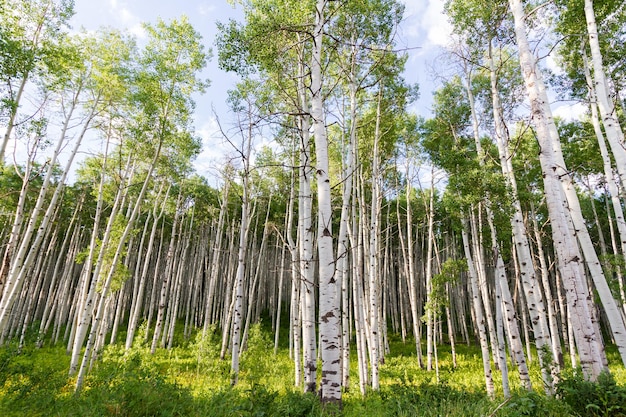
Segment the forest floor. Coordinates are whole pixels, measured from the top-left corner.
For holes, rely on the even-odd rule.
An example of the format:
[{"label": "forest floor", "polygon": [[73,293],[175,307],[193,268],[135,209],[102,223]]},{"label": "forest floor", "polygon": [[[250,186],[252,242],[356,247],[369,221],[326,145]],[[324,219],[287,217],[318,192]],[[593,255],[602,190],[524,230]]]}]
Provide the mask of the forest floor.
[{"label": "forest floor", "polygon": [[293,386],[293,364],[285,347],[274,356],[270,332],[256,325],[251,331],[247,349],[242,356],[239,383],[235,388],[230,387],[230,361],[220,359],[219,335],[185,341],[181,336],[178,346],[169,350],[159,349],[153,356],[146,345],[138,346],[125,353],[122,342],[106,347],[86,379],[85,386],[79,395],[74,394],[75,378],[68,378],[69,358],[63,346],[35,349],[32,342],[20,352],[11,344],[0,348],[0,416],[322,416],[331,415],[354,416],[548,416],[581,415],[626,416],[626,372],[615,349],[608,348],[611,376],[605,376],[596,384],[587,383],[576,372],[565,372],[559,387],[559,398],[547,397],[543,392],[536,360],[531,363],[531,376],[535,392],[527,392],[520,387],[516,371],[509,370],[513,396],[506,400],[502,394],[500,372],[494,371],[496,398],[490,399],[486,394],[479,346],[457,345],[457,367],[452,367],[450,345],[438,345],[439,381],[435,371],[426,371],[418,367],[413,341],[390,337],[390,351],[380,369],[380,392],[368,391],[364,397],[359,391],[356,355],[352,353],[351,388],[343,395],[343,408],[339,410],[322,407],[314,394],[304,394]]}]

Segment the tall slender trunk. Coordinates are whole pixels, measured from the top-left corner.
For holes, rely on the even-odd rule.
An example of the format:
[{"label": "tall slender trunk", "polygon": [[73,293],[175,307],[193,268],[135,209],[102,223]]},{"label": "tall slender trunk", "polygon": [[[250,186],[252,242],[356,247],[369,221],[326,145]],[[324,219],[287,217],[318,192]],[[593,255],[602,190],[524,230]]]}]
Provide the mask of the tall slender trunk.
[{"label": "tall slender trunk", "polygon": [[[605,137],[602,131],[599,120],[597,100],[595,94],[596,90],[592,87],[592,81],[587,59],[583,49],[583,65],[585,74],[589,88],[589,94],[591,114],[591,120],[597,139],[603,163],[604,176],[608,188],[620,242],[620,248],[622,255],[626,254],[626,222],[620,199],[619,188],[615,178],[609,153],[605,141]],[[618,279],[619,279],[620,289],[624,312],[626,313],[626,298],[624,297],[623,278],[620,271]],[[614,251],[617,255],[617,250]]]},{"label": "tall slender trunk", "polygon": [[331,194],[328,148],[328,143],[325,124],[322,72],[323,34],[325,23],[324,11],[328,0],[318,0],[316,6],[316,18],[313,30],[313,46],[311,64],[311,115],[315,140],[318,213],[317,244],[318,249],[319,291],[319,310],[320,320],[319,329],[322,364],[322,372],[320,386],[322,402],[341,403],[341,357],[340,306],[337,281],[335,277],[335,263],[333,246]]},{"label": "tall slender trunk", "polygon": [[479,289],[477,272],[475,268],[468,235],[469,225],[467,219],[463,219],[463,225],[462,234],[464,251],[468,266],[473,310],[476,318],[476,326],[478,333],[481,349],[486,389],[489,396],[493,397],[495,392],[490,361],[489,343],[487,339],[487,332],[485,326],[485,321],[483,311],[483,306],[481,300],[481,294]]},{"label": "tall slender trunk", "polygon": [[379,390],[379,364],[381,357],[379,338],[381,328],[379,318],[379,312],[381,308],[380,291],[381,282],[379,262],[379,243],[378,241],[380,233],[380,209],[382,198],[380,191],[379,153],[381,103],[382,87],[378,96],[376,124],[374,138],[372,161],[372,183],[370,213],[368,274],[369,282],[369,319],[370,331],[369,335],[370,341],[370,361],[372,389]]},{"label": "tall slender trunk", "polygon": [[32,212],[15,257],[12,261],[0,302],[0,333],[4,333],[12,306],[15,301],[24,282],[26,270],[32,265],[40,245],[50,223],[60,197],[65,185],[65,181],[83,138],[96,111],[97,99],[85,121],[66,163],[65,169],[58,181],[52,196],[40,222],[39,217],[42,211],[53,176],[53,169],[65,143],[65,138],[70,126],[73,113],[78,105],[78,100],[82,88],[78,88],[72,99],[70,109],[65,119],[57,146],[53,153],[52,159],[49,163],[39,195]]},{"label": "tall slender trunk", "polygon": [[[162,148],[162,141],[159,141],[152,160],[150,164],[140,191],[134,204],[131,212],[118,243],[111,265],[101,290],[101,295],[96,314],[93,318],[92,328],[88,338],[86,347],[78,374],[76,384],[76,393],[81,391],[87,369],[87,364],[93,359],[92,355],[96,336],[101,329],[102,320],[104,315],[109,290],[115,271],[116,266],[122,256],[125,245],[130,234],[134,227],[135,221],[139,214],[143,200],[145,195]],[[105,250],[103,247],[101,252]]]},{"label": "tall slender trunk", "polygon": [[[134,296],[131,307],[127,331],[127,335],[125,343],[125,349],[129,350],[132,346],[141,310],[143,296],[147,282],[147,277],[153,250],[155,245],[155,240],[159,222],[163,215],[171,187],[169,187],[161,204],[160,212],[157,212],[159,198],[156,199],[152,217],[152,226],[146,252],[143,256],[144,260],[138,287],[137,292]],[[162,183],[160,194],[165,183]]]},{"label": "tall slender trunk", "polygon": [[349,271],[350,249],[348,233],[352,191],[354,184],[355,163],[352,150],[357,140],[357,90],[354,67],[355,65],[353,52],[352,69],[350,76],[349,90],[350,108],[350,117],[349,140],[347,144],[344,143],[345,160],[343,162],[342,185],[342,202],[336,256],[336,275],[340,281],[341,291],[341,323],[342,341],[341,346],[342,368],[342,385],[346,391],[349,387],[350,354],[349,317],[348,297],[350,281]]},{"label": "tall slender trunk", "polygon": [[557,130],[553,120],[544,84],[527,40],[524,10],[521,0],[509,0],[515,23],[515,30],[520,57],[520,62],[540,147],[540,160],[542,168],[546,199],[559,266],[568,298],[568,304],[572,309],[572,323],[583,370],[588,378],[595,380],[604,368],[602,362],[603,348],[594,327],[588,302],[590,295],[584,281],[582,258],[573,231],[573,227],[564,188],[567,184],[562,183],[570,177],[564,166]]},{"label": "tall slender trunk", "polygon": [[606,136],[616,162],[617,171],[619,176],[622,188],[626,190],[626,144],[624,138],[624,133],[620,125],[617,112],[615,106],[610,97],[609,89],[604,68],[603,60],[599,42],[599,36],[593,6],[593,0],[584,0],[584,8],[592,60],[593,70],[593,83],[589,85],[596,91],[597,104],[599,108]]},{"label": "tall slender trunk", "polygon": [[12,133],[13,129],[16,125],[16,119],[20,103],[30,74],[26,72],[23,76],[17,91],[16,97],[12,106],[9,117],[3,137],[2,143],[0,143],[0,166],[4,165],[4,160],[6,149]]},{"label": "tall slender trunk", "polygon": [[150,350],[153,355],[158,347],[159,340],[163,334],[165,312],[166,312],[168,296],[173,285],[172,280],[175,280],[176,271],[174,266],[175,262],[176,248],[176,244],[179,237],[178,231],[181,214],[180,208],[182,201],[182,192],[180,192],[177,200],[171,232],[170,242],[169,243],[165,263],[165,268],[157,305],[157,315]]}]

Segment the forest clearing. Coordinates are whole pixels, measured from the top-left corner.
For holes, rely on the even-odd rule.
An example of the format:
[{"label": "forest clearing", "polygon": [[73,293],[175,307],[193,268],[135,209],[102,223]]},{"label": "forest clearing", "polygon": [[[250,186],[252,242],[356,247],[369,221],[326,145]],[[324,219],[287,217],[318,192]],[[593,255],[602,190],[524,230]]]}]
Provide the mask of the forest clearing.
[{"label": "forest clearing", "polygon": [[[623,130],[626,9],[622,1],[556,0],[552,2],[447,0],[441,10],[451,28],[432,96],[431,114],[417,114],[413,105],[423,87],[405,81],[420,46],[405,43],[407,9],[417,6],[400,0],[246,0],[234,2],[242,17],[216,22],[216,37],[204,40],[187,15],[143,24],[133,30],[71,28],[74,0],[5,0],[0,3],[0,127],[0,412],[4,415],[598,415],[626,416],[626,219],[626,143]],[[204,71],[214,52],[221,72],[236,81],[212,116],[219,137],[203,137],[195,124],[197,101],[211,92],[211,75]],[[197,172],[193,161],[206,149],[223,152],[210,177]],[[558,118],[554,109],[560,101],[575,103],[579,112]]]}]

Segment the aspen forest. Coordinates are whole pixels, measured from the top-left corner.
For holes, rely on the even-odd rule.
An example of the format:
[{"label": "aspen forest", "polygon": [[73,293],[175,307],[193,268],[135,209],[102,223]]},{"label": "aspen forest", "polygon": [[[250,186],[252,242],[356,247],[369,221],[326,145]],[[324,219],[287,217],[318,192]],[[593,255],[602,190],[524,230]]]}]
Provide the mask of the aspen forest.
[{"label": "aspen forest", "polygon": [[[146,21],[132,30],[103,26],[94,31],[75,24],[81,10],[73,0],[0,0],[0,416],[626,416],[626,138],[626,4],[618,0],[448,0],[439,2],[450,34],[429,68],[415,66],[427,44],[412,43],[416,19],[407,19],[428,0],[220,0],[206,10],[231,9],[235,18],[211,18],[214,37],[203,37],[191,14]],[[207,136],[196,120],[211,119],[216,133]],[[207,152],[215,155],[208,170],[204,161]]]}]

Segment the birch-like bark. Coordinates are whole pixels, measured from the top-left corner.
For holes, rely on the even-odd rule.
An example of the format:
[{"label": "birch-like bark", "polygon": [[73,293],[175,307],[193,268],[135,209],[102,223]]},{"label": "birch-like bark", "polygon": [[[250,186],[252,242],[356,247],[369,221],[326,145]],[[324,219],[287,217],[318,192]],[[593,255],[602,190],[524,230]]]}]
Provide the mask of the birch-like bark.
[{"label": "birch-like bark", "polygon": [[432,370],[434,337],[433,328],[434,324],[433,309],[436,308],[432,300],[432,275],[433,254],[434,234],[433,230],[434,226],[434,192],[435,188],[433,176],[431,174],[431,186],[429,194],[429,200],[427,213],[428,222],[426,263],[425,280],[427,301],[427,305],[430,305],[426,312],[427,336],[427,370],[430,371]]},{"label": "birch-like bark", "polygon": [[[603,163],[604,177],[609,191],[615,222],[617,226],[620,244],[620,249],[622,254],[626,254],[626,222],[620,199],[619,187],[616,182],[609,153],[605,142],[605,138],[600,125],[595,90],[592,86],[593,85],[586,55],[583,49],[583,66],[588,86],[589,97],[591,113],[591,120],[597,139]],[[624,311],[626,314],[626,299],[624,296],[624,289],[621,277],[619,277],[620,290]],[[614,234],[612,234],[612,241],[614,241]],[[611,227],[613,223],[608,223]]]},{"label": "birch-like bark", "polygon": [[369,232],[368,274],[369,282],[369,325],[371,382],[373,390],[379,390],[379,365],[381,358],[381,345],[379,342],[380,333],[381,329],[379,317],[379,313],[381,308],[380,291],[381,281],[380,277],[379,258],[380,212],[382,197],[380,193],[379,150],[381,106],[382,86],[378,98],[376,121],[373,149],[372,162],[372,181]]},{"label": "birch-like bark", "polygon": [[593,0],[584,0],[584,8],[589,39],[589,45],[591,53],[593,70],[593,84],[588,84],[596,93],[597,102],[607,139],[616,162],[617,171],[619,176],[622,188],[626,190],[626,146],[624,138],[624,133],[620,125],[616,109],[610,95],[604,67],[602,55],[599,42],[599,38],[593,5]]},{"label": "birch-like bark", "polygon": [[[39,330],[37,338],[36,345],[39,349],[43,344],[43,339],[47,330],[48,318],[54,304],[52,301],[54,296],[57,292],[56,283],[62,261],[64,260],[65,250],[68,245],[70,246],[69,254],[73,245],[71,242],[75,242],[77,239],[79,227],[74,227],[79,211],[81,211],[85,195],[83,194],[75,209],[69,224],[56,261],[55,266],[52,272],[51,281],[48,286],[47,294],[44,311],[41,318]],[[59,285],[61,284],[62,280],[65,276],[62,276],[59,280]]]},{"label": "birch-like bark", "polygon": [[[147,282],[147,278],[150,267],[150,263],[155,243],[156,233],[158,229],[158,224],[164,213],[169,194],[171,187],[168,187],[165,196],[162,201],[160,211],[157,211],[159,199],[157,196],[153,209],[152,218],[152,226],[146,252],[144,255],[144,260],[138,287],[137,292],[134,296],[131,306],[127,331],[127,335],[125,343],[125,349],[129,350],[132,346],[141,311],[143,296]],[[165,183],[162,183],[160,194]]]},{"label": "birch-like bark", "polygon": [[[3,293],[12,258],[19,242],[20,232],[22,230],[24,219],[24,211],[28,193],[28,188],[30,184],[30,178],[33,167],[33,160],[29,157],[24,168],[24,172],[22,176],[22,185],[15,211],[13,223],[0,268],[0,294]],[[32,155],[38,143],[36,140],[30,153]],[[2,161],[0,160],[0,166]]]},{"label": "birch-like bark", "polygon": [[415,262],[415,254],[413,232],[413,223],[411,197],[412,188],[408,180],[409,166],[408,161],[406,166],[407,180],[406,188],[407,208],[407,222],[406,226],[407,238],[408,278],[409,292],[409,298],[412,321],[413,330],[419,368],[424,366],[423,361],[421,341],[420,316],[419,314],[417,286]]},{"label": "birch-like bark", "polygon": [[[363,283],[364,259],[364,245],[362,221],[357,209],[357,203],[362,205],[360,195],[361,187],[359,183],[360,176],[354,175],[351,205],[352,221],[348,233],[350,241],[352,260],[352,289],[353,313],[355,328],[359,382],[360,394],[365,395],[368,383],[367,362],[367,347],[366,326]],[[353,142],[353,157],[355,162],[355,166],[358,166],[358,147]]]},{"label": "birch-like bark", "polygon": [[[294,361],[294,385],[300,387],[302,383],[301,337],[301,313],[300,302],[301,276],[299,257],[299,242],[301,229],[298,227],[296,233],[296,241],[293,237],[294,207],[296,199],[295,190],[296,192],[296,177],[300,177],[301,169],[292,173],[289,199],[285,234],[291,257],[291,286],[290,309],[290,352]],[[297,160],[297,152],[294,152],[294,160]],[[300,197],[297,201],[301,201]]]},{"label": "birch-like bark", "polygon": [[[103,254],[101,250],[96,266],[96,270],[92,272],[98,237],[100,232],[100,225],[104,203],[104,188],[109,147],[112,136],[109,124],[109,130],[107,137],[100,175],[96,208],[91,236],[89,244],[89,251],[81,275],[79,302],[76,307],[75,317],[73,321],[68,350],[71,354],[69,372],[70,376],[76,373],[80,357],[80,353],[91,319],[96,294],[95,289]],[[121,200],[121,194],[125,187],[118,188],[107,226],[102,241],[102,245],[108,244],[108,237]],[[127,169],[130,164],[131,155],[129,155],[126,163]],[[125,176],[129,170],[125,170]]]},{"label": "birch-like bark", "polygon": [[[476,268],[485,311],[493,355],[493,359],[498,369],[501,365],[498,355],[499,350],[496,324],[493,316],[487,283],[486,270],[485,272],[481,239],[476,239],[475,236],[482,236],[482,227],[479,235],[475,223],[473,214],[470,213],[473,239],[471,240],[476,246],[474,254],[474,260],[477,261]],[[474,103],[474,96],[471,83],[472,79],[472,71],[468,68],[465,86],[470,107],[470,111],[472,119],[472,129],[474,136],[474,142],[478,156],[478,162],[480,166],[484,166],[486,157],[481,145],[478,121],[478,116],[476,113],[476,107]],[[493,225],[493,213],[491,206],[490,196],[486,195],[483,199],[492,237],[496,235],[496,231]],[[501,259],[496,259],[496,287],[498,287],[499,276],[505,271],[497,270],[498,266],[504,268],[504,264],[497,264]],[[491,247],[495,256],[501,258],[499,246],[497,243]],[[480,218],[481,208],[481,203],[478,207]]]},{"label": "birch-like bark", "polygon": [[316,17],[313,32],[313,46],[311,64],[311,115],[315,140],[316,152],[317,199],[318,203],[317,235],[319,282],[319,299],[320,319],[319,328],[322,369],[320,386],[322,402],[327,403],[331,402],[341,404],[341,359],[340,304],[337,281],[335,275],[335,263],[333,245],[332,224],[331,189],[330,184],[328,146],[323,105],[324,105],[322,72],[323,32],[325,24],[325,11],[327,0],[318,0],[316,6]]},{"label": "birch-like bark", "polygon": [[[92,355],[97,334],[101,330],[101,326],[106,307],[109,289],[114,275],[116,266],[122,256],[124,248],[132,230],[133,230],[135,221],[139,214],[143,200],[145,195],[162,148],[162,141],[159,141],[152,160],[150,164],[140,191],[135,202],[122,234],[120,238],[107,275],[101,289],[101,296],[99,302],[97,311],[93,318],[93,322],[77,378],[75,391],[78,393],[82,388],[88,365],[93,359]],[[101,252],[104,252],[104,246]]]},{"label": "birch-like bark", "polygon": [[500,274],[504,271],[504,265],[503,267],[501,256],[498,256],[498,263],[501,263],[497,267],[499,276],[496,279],[500,282],[496,282],[496,300],[495,304],[496,314],[496,327],[498,351],[498,358],[502,381],[503,393],[505,398],[509,398],[511,396],[509,383],[508,370],[506,355],[504,336],[504,331],[502,305],[501,284],[503,278]]},{"label": "birch-like bark", "polygon": [[[248,300],[249,300],[247,308],[245,325],[242,337],[241,345],[245,347],[248,335],[250,324],[252,320],[254,301],[262,298],[260,294],[258,294],[257,288],[261,271],[261,261],[267,259],[266,249],[267,243],[267,237],[269,233],[268,223],[271,206],[272,194],[270,194],[266,212],[265,220],[263,228],[262,238],[259,251],[257,255],[257,263],[252,281],[249,286],[248,291]],[[252,246],[256,248],[256,244]]]},{"label": "birch-like bark", "polygon": [[467,219],[463,219],[463,224],[462,235],[464,251],[467,262],[470,282],[473,312],[476,318],[476,325],[480,342],[486,388],[488,395],[493,398],[495,392],[490,361],[489,343],[487,339],[487,332],[485,326],[485,321],[483,311],[483,306],[481,300],[481,296],[478,283],[478,278],[470,246],[469,238],[468,234],[469,226]]},{"label": "birch-like bark", "polygon": [[341,291],[341,324],[342,340],[341,347],[342,369],[342,385],[345,389],[349,389],[350,351],[349,318],[348,296],[349,288],[349,260],[350,248],[348,236],[349,217],[355,167],[352,149],[357,141],[357,87],[355,77],[355,45],[353,48],[349,85],[350,115],[349,142],[344,144],[345,152],[345,160],[343,164],[342,187],[342,201],[336,257],[336,275],[340,281]]},{"label": "birch-like bark", "polygon": [[27,269],[33,264],[40,245],[50,223],[60,197],[65,186],[65,181],[86,132],[95,114],[98,100],[96,99],[83,123],[83,125],[72,150],[68,157],[64,171],[59,179],[56,187],[40,222],[39,219],[53,174],[53,169],[62,150],[74,111],[78,105],[78,101],[82,90],[82,84],[73,96],[70,108],[65,120],[57,147],[55,149],[44,179],[35,207],[32,212],[26,229],[22,236],[21,242],[15,257],[12,262],[0,302],[0,333],[3,333],[6,327],[10,310],[18,295],[25,278]]},{"label": "birch-like bark", "polygon": [[541,278],[541,282],[544,290],[546,302],[548,309],[548,320],[552,337],[552,351],[556,362],[559,366],[563,366],[563,361],[558,329],[557,316],[554,305],[549,277],[549,269],[545,259],[545,255],[542,244],[540,231],[538,226],[536,213],[534,209],[534,204],[530,201],[531,211],[530,215],[532,219],[533,230],[537,247],[537,258],[539,259],[539,263]]},{"label": "birch-like bark", "polygon": [[168,247],[165,264],[165,270],[163,273],[163,278],[159,295],[157,307],[157,315],[151,345],[151,354],[155,354],[164,326],[164,320],[167,303],[168,295],[172,286],[171,280],[175,278],[175,271],[174,267],[176,246],[178,235],[178,226],[181,219],[180,206],[182,202],[182,193],[179,192],[175,209],[170,240]]},{"label": "birch-like bark", "polygon": [[4,160],[6,149],[11,137],[12,132],[16,124],[16,119],[20,103],[29,77],[29,73],[25,73],[23,77],[18,88],[15,100],[11,108],[9,119],[7,123],[5,133],[4,133],[2,142],[0,145],[0,165],[4,165]]},{"label": "birch-like bark", "polygon": [[209,269],[208,287],[209,287],[206,299],[203,330],[203,337],[207,335],[208,326],[212,323],[211,314],[214,307],[214,301],[216,288],[220,273],[222,244],[224,232],[225,217],[227,214],[229,190],[230,190],[230,181],[226,180],[223,187],[220,208],[217,225],[215,232],[215,236],[212,242],[211,255],[211,261]]},{"label": "birch-like bark", "polygon": [[[510,221],[517,255],[519,260],[518,264],[523,288],[533,328],[533,333],[537,349],[541,350],[544,345],[552,346],[553,362],[559,363],[560,353],[558,342],[558,336],[550,333],[544,302],[538,283],[528,240],[528,236],[518,195],[516,180],[512,165],[512,160],[509,150],[509,141],[508,130],[505,125],[498,87],[497,72],[495,66],[492,45],[490,41],[488,58],[489,64],[490,80],[495,132],[495,140],[498,148],[501,170],[510,189],[514,211]],[[540,355],[539,359],[544,386],[548,392],[552,391],[552,376],[550,370],[544,362],[544,357]],[[523,383],[528,384],[527,388],[530,388],[530,380]],[[520,377],[525,372],[520,368]],[[516,355],[523,355],[523,350]]]},{"label": "birch-like bark", "polygon": [[298,211],[300,278],[300,285],[302,329],[302,336],[304,368],[304,391],[314,393],[317,386],[317,339],[315,331],[316,320],[315,309],[315,282],[314,255],[313,250],[314,238],[312,218],[313,214],[311,179],[314,171],[311,160],[310,117],[311,119],[307,95],[307,89],[304,82],[306,72],[304,58],[304,51],[302,51],[298,66],[299,75],[298,80],[298,95],[303,116],[298,117],[300,138],[300,161]]},{"label": "birch-like bark", "polygon": [[509,389],[508,374],[505,351],[505,345],[503,333],[502,333],[504,325],[503,321],[506,320],[507,324],[506,328],[510,335],[512,355],[518,367],[519,374],[522,384],[527,390],[531,390],[531,383],[519,331],[519,327],[517,321],[511,296],[503,260],[500,251],[500,247],[497,241],[496,232],[492,211],[487,208],[487,219],[490,230],[492,247],[492,251],[496,260],[495,272],[496,302],[496,331],[498,351],[498,361],[502,376],[503,389],[506,397],[510,395]]},{"label": "birch-like bark", "polygon": [[513,14],[521,67],[530,102],[533,119],[540,147],[540,160],[544,177],[544,188],[556,252],[567,295],[568,304],[572,309],[572,323],[583,370],[588,378],[595,380],[604,368],[602,364],[602,349],[598,335],[595,331],[587,301],[590,295],[582,277],[582,257],[579,251],[567,207],[568,202],[565,195],[563,180],[569,176],[562,161],[562,155],[557,131],[552,116],[546,92],[535,58],[532,54],[526,34],[525,16],[521,0],[509,0],[511,10]]},{"label": "birch-like bark", "polygon": [[[237,268],[235,276],[233,293],[234,299],[234,304],[232,309],[233,317],[231,343],[231,385],[235,385],[238,381],[240,354],[242,329],[244,310],[244,282],[246,271],[248,236],[251,215],[250,208],[250,159],[252,148],[252,120],[249,120],[247,128],[247,137],[244,141],[244,147],[241,151],[244,171],[242,181],[242,203],[241,220],[239,232],[239,244],[237,262]],[[248,300],[248,304],[252,301]]]}]

